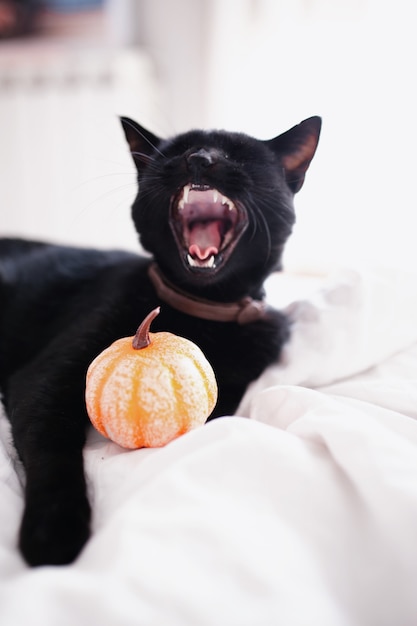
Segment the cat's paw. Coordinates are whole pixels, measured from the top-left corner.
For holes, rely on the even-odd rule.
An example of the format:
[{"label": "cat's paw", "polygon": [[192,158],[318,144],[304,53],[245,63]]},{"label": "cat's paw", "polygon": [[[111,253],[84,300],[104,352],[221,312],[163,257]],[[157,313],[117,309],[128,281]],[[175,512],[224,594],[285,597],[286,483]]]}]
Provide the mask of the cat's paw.
[{"label": "cat's paw", "polygon": [[30,566],[50,565],[62,565],[69,564],[76,559],[89,537],[90,533],[90,508],[87,501],[79,502],[64,501],[58,498],[54,503],[50,502],[46,505],[27,506],[24,513],[20,530],[19,547],[24,558]]}]

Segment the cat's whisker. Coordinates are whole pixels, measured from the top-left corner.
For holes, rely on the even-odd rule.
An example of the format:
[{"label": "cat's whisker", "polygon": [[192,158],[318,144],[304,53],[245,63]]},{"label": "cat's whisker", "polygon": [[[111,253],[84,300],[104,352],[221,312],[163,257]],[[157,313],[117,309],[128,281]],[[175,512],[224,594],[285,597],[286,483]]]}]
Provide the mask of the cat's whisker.
[{"label": "cat's whisker", "polygon": [[122,193],[129,191],[129,195],[131,195],[133,190],[137,188],[135,183],[129,183],[104,191],[95,198],[83,206],[74,216],[74,221],[76,222],[91,211],[95,211],[97,207],[101,207],[104,200],[108,199],[117,194],[120,197],[114,207],[110,209],[112,212],[116,210],[116,208],[125,207],[126,198],[122,197]]},{"label": "cat's whisker", "polygon": [[265,264],[267,264],[269,260],[272,253],[272,238],[269,225],[267,220],[263,212],[259,207],[256,201],[252,199],[247,201],[247,205],[250,210],[249,212],[252,217],[251,223],[252,229],[251,241],[254,240],[258,232],[264,232],[266,237],[266,247]]},{"label": "cat's whisker", "polygon": [[139,160],[144,164],[148,166],[155,160],[152,156],[148,155],[145,153],[137,151],[132,151],[132,156],[135,160]]}]

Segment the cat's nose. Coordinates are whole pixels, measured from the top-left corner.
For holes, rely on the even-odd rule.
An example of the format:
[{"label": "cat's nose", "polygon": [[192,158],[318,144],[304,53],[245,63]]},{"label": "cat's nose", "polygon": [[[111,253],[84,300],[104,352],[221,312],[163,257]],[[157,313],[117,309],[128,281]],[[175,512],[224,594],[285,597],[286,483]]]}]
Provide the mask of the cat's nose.
[{"label": "cat's nose", "polygon": [[188,167],[192,171],[200,170],[205,169],[209,167],[213,164],[213,156],[208,151],[204,149],[199,150],[191,153],[186,157]]}]

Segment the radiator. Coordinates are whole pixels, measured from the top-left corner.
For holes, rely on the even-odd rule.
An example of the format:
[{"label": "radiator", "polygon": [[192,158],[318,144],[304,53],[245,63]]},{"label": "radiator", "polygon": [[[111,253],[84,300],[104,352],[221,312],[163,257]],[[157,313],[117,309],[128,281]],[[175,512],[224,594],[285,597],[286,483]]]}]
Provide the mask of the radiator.
[{"label": "radiator", "polygon": [[157,92],[151,64],[146,55],[136,50],[111,50],[67,49],[57,46],[38,46],[0,48],[0,233],[58,240],[63,242],[109,246],[136,246],[136,238],[130,225],[129,208],[135,189],[135,173],[118,120],[118,115],[128,115],[147,125],[154,126]]}]

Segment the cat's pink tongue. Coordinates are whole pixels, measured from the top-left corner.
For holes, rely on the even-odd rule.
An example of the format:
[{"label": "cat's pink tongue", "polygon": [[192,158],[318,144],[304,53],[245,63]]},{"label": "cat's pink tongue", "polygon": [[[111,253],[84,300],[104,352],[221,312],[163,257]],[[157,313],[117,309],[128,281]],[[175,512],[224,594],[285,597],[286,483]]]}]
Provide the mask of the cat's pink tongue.
[{"label": "cat's pink tongue", "polygon": [[204,223],[196,223],[190,232],[189,243],[189,254],[193,257],[203,261],[218,253],[221,242],[221,238],[219,230],[219,224],[216,220]]}]

